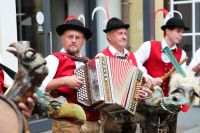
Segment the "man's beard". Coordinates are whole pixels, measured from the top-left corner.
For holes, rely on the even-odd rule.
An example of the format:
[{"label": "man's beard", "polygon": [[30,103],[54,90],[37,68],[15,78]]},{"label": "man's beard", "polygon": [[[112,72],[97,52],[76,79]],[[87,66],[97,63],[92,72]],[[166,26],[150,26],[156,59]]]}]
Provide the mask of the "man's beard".
[{"label": "man's beard", "polygon": [[73,46],[71,47],[69,47],[69,50],[68,48],[66,52],[70,55],[74,55],[74,56],[78,54],[79,52],[78,48]]}]

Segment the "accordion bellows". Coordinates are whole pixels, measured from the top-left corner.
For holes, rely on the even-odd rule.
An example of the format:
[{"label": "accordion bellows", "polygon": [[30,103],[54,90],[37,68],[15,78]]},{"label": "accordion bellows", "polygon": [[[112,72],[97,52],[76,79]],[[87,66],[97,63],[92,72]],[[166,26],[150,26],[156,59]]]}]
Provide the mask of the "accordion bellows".
[{"label": "accordion bellows", "polygon": [[142,78],[143,76],[141,71],[130,62],[121,59],[105,56],[104,57],[100,57],[92,60],[87,63],[83,66],[78,69],[75,70],[75,76],[79,76],[84,78],[84,82],[80,89],[77,92],[77,98],[78,102],[86,106],[96,109],[100,109],[104,110],[108,112],[129,111],[130,113],[135,114],[137,104],[137,100],[134,98],[135,94],[136,86],[142,82]]}]

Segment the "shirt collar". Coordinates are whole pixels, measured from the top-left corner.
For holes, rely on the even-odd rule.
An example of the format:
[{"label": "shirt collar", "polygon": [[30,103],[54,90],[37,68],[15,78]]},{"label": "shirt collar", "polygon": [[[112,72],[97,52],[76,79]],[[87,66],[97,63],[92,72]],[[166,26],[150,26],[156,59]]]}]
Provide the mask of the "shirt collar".
[{"label": "shirt collar", "polygon": [[63,48],[59,51],[61,52],[65,52],[66,53],[65,49]]},{"label": "shirt collar", "polygon": [[[168,46],[168,45],[165,39],[164,38],[161,42],[162,48],[163,49]],[[172,50],[177,50],[177,45],[176,44],[172,44],[174,45],[169,49]]]},{"label": "shirt collar", "polygon": [[[85,64],[83,62],[75,61],[76,67],[76,69],[78,69]],[[59,51],[62,52],[66,53],[65,49],[63,48]],[[81,56],[82,55],[78,56],[81,57]]]},{"label": "shirt collar", "polygon": [[114,47],[110,45],[108,48],[109,50],[112,54],[112,55],[117,56],[125,56],[129,55],[129,54],[128,50],[124,48],[124,53],[121,53],[114,48]]},{"label": "shirt collar", "polygon": [[[60,52],[67,53],[63,47],[60,51]],[[82,57],[80,53],[79,57]]]}]

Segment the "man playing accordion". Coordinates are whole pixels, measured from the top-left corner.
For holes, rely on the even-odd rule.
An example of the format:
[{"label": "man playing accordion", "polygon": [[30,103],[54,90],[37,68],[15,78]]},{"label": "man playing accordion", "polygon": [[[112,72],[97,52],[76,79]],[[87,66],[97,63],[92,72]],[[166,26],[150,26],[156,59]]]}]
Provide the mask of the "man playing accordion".
[{"label": "man playing accordion", "polygon": [[[125,47],[126,47],[127,41],[127,30],[130,26],[128,24],[124,24],[120,19],[116,18],[111,18],[108,22],[106,27],[107,28],[103,30],[106,34],[107,39],[110,45],[98,54],[95,57],[106,56],[117,58],[124,59],[132,63],[132,65],[138,67],[138,64],[136,59],[133,53],[128,51]],[[102,111],[102,115],[103,131],[106,133],[112,133],[110,132],[117,133],[134,133],[136,130],[137,123],[137,119],[135,115],[131,115],[133,114],[127,112],[124,114],[119,114],[118,116],[114,117],[105,112]],[[149,88],[142,86],[137,86],[138,88],[135,97],[136,99],[141,100],[147,98],[150,93],[151,92]],[[117,68],[120,69],[124,69],[122,68]]]}]

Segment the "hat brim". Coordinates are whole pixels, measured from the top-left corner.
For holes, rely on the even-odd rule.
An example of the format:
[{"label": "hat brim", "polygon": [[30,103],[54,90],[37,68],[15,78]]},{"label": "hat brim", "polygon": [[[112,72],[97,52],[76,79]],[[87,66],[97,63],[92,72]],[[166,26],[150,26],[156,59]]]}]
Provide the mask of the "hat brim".
[{"label": "hat brim", "polygon": [[110,28],[102,30],[106,33],[115,29],[123,28],[128,29],[129,28],[129,24],[125,24],[123,25],[117,26]]},{"label": "hat brim", "polygon": [[172,28],[179,27],[184,28],[185,31],[189,30],[189,28],[184,26],[173,25],[169,26],[171,25],[164,25],[162,26],[161,27],[161,28],[163,31],[168,28]]},{"label": "hat brim", "polygon": [[86,39],[87,40],[91,38],[92,36],[92,32],[87,28],[75,25],[71,24],[61,24],[63,25],[59,25],[56,29],[57,34],[60,36],[66,31],[69,30],[75,30],[79,31],[83,33]]}]

